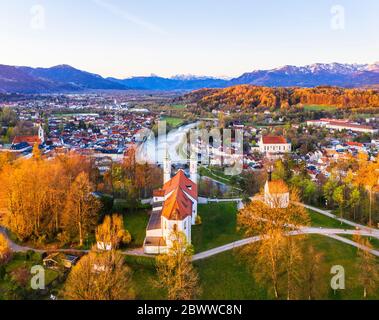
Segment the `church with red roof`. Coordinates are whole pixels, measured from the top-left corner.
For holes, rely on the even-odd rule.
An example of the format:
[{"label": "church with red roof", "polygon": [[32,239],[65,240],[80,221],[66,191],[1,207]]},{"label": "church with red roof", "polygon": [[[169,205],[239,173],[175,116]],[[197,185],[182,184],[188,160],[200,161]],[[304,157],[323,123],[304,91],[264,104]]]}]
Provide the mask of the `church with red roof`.
[{"label": "church with red roof", "polygon": [[292,146],[291,144],[285,137],[281,136],[262,136],[259,142],[259,149],[261,153],[267,155],[267,156],[272,155],[281,155],[286,154],[291,152]]},{"label": "church with red roof", "polygon": [[171,236],[174,231],[179,231],[186,235],[187,241],[191,245],[191,235],[192,225],[195,225],[197,216],[198,193],[197,178],[197,161],[191,159],[190,170],[190,177],[187,177],[183,170],[179,170],[174,177],[171,178],[171,163],[167,156],[164,162],[164,184],[162,188],[154,191],[153,198],[153,208],[146,232],[146,237],[144,243],[144,252],[147,254],[162,254],[167,253],[169,249],[172,245]]}]

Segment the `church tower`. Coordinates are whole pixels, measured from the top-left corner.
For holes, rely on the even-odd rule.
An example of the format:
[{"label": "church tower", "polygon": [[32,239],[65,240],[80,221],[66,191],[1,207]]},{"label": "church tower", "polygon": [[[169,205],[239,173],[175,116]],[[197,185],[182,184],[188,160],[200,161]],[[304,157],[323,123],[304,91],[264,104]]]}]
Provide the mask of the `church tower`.
[{"label": "church tower", "polygon": [[164,184],[166,184],[171,178],[171,171],[172,167],[171,162],[169,155],[168,150],[166,150],[166,154],[163,162],[164,178]]},{"label": "church tower", "polygon": [[198,184],[198,163],[197,154],[194,152],[191,153],[190,166],[190,180],[196,184]]},{"label": "church tower", "polygon": [[38,131],[38,136],[41,142],[42,143],[44,143],[45,142],[44,131],[41,125],[40,124]]}]

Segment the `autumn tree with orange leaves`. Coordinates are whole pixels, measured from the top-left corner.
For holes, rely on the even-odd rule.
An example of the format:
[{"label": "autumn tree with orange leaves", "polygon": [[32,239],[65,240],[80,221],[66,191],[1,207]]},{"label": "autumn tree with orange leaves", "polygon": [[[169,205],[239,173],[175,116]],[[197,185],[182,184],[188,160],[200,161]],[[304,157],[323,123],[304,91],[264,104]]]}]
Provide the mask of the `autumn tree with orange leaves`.
[{"label": "autumn tree with orange leaves", "polygon": [[29,239],[43,241],[56,238],[58,234],[65,233],[69,224],[63,222],[63,214],[68,204],[72,204],[72,198],[77,196],[71,190],[78,176],[82,174],[87,176],[87,184],[81,184],[82,190],[75,189],[79,194],[85,192],[92,192],[92,185],[89,181],[88,176],[91,171],[91,164],[86,158],[72,154],[59,156],[49,161],[35,157],[27,160],[23,159],[15,160],[8,157],[2,164],[0,171],[0,210],[1,223],[15,234],[22,241]]},{"label": "autumn tree with orange leaves", "polygon": [[124,228],[124,223],[122,215],[113,214],[115,215],[105,217],[103,223],[97,227],[96,232],[96,240],[104,244],[110,244],[113,249],[117,249],[122,244],[129,244],[131,241],[131,236],[129,232]]},{"label": "autumn tree with orange leaves", "polygon": [[65,284],[63,291],[64,298],[68,300],[101,300],[105,301],[118,300],[131,300],[135,298],[135,294],[131,282],[131,269],[126,265],[124,256],[120,253],[116,251],[100,252],[93,250],[87,255],[81,258],[77,265],[71,271]]},{"label": "autumn tree with orange leaves", "polygon": [[89,234],[95,230],[101,205],[98,199],[97,199],[91,194],[92,190],[88,175],[84,173],[80,173],[75,180],[68,193],[66,204],[63,214],[63,225],[72,240],[79,239],[79,245],[83,247],[84,240]]}]

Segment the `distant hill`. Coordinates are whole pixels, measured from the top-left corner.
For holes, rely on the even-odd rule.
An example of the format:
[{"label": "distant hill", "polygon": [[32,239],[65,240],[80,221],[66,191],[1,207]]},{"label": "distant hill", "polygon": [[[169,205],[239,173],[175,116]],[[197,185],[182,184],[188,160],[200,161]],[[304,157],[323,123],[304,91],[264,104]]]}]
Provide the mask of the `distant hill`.
[{"label": "distant hill", "polygon": [[4,93],[9,92],[33,93],[46,92],[71,91],[75,91],[79,89],[75,86],[67,83],[54,82],[47,79],[40,78],[33,76],[29,74],[23,70],[12,66],[0,65],[0,92]]},{"label": "distant hill", "polygon": [[79,88],[84,89],[105,89],[122,90],[127,89],[125,86],[103,78],[99,75],[79,70],[67,65],[60,65],[50,68],[38,68],[20,67],[19,69],[34,77],[49,80],[53,82],[64,83],[70,84]]},{"label": "distant hill", "polygon": [[205,89],[192,92],[176,99],[175,102],[179,103],[196,104],[199,109],[203,111],[207,111],[220,110],[233,112],[239,110],[248,112],[256,108],[262,107],[267,108],[289,108],[296,105],[322,105],[324,106],[359,109],[364,109],[379,108],[379,90],[369,89],[348,89],[333,87],[300,88],[296,87],[277,88],[246,85],[239,85],[221,89]]},{"label": "distant hill", "polygon": [[134,77],[125,79],[105,78],[99,75],[76,69],[68,65],[61,65],[49,68],[37,68],[0,65],[0,92],[21,93],[44,93],[72,91],[94,90],[98,89],[105,90],[160,90],[164,91],[183,90],[189,91],[207,88],[224,88],[232,86],[245,84],[270,87],[301,87],[334,86],[351,88],[358,87],[376,87],[379,83],[379,63],[371,64],[345,64],[334,63],[330,64],[316,64],[302,67],[288,66],[270,70],[259,70],[243,74],[239,77],[230,80],[204,77],[181,75],[170,78],[165,78],[153,75],[148,77]]}]

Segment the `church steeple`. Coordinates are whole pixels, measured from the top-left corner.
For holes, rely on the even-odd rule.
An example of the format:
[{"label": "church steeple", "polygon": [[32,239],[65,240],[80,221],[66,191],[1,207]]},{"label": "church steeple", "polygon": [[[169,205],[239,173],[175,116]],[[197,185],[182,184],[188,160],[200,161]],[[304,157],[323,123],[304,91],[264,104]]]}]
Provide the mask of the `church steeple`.
[{"label": "church steeple", "polygon": [[38,134],[39,140],[40,138],[41,143],[44,143],[45,142],[44,131],[41,125],[39,125]]},{"label": "church steeple", "polygon": [[191,153],[190,166],[190,177],[191,181],[195,183],[196,185],[198,182],[198,163],[197,154],[194,152]]},{"label": "church steeple", "polygon": [[168,150],[166,148],[166,152],[165,157],[163,162],[164,178],[164,184],[168,182],[171,178],[171,168],[172,170],[171,162]]}]

